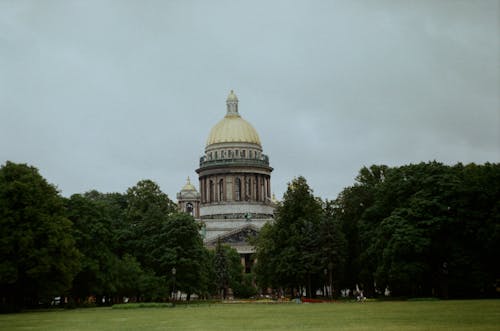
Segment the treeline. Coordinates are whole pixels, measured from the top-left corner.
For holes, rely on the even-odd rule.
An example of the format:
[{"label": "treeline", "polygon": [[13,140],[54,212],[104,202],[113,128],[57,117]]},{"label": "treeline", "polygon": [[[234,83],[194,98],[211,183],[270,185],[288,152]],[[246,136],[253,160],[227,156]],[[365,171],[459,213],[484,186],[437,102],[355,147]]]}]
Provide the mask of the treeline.
[{"label": "treeline", "polygon": [[282,202],[277,209],[274,223],[265,226],[256,242],[257,248],[256,274],[260,285],[276,288],[287,294],[307,292],[313,296],[320,289],[327,295],[331,284],[337,296],[344,287],[353,290],[357,287],[368,296],[381,296],[388,290],[394,296],[405,297],[432,296],[445,298],[488,297],[499,296],[500,271],[500,164],[464,165],[448,166],[435,162],[396,167],[378,166],[365,167],[361,169],[354,185],[343,190],[336,200],[324,202],[314,196],[305,179],[300,177],[291,182]]},{"label": "treeline", "polygon": [[123,193],[102,193],[93,191],[65,198],[31,166],[7,162],[0,169],[0,307],[22,307],[48,304],[57,296],[69,298],[70,302],[84,303],[93,297],[97,304],[119,302],[125,297],[138,301],[159,301],[171,299],[174,288],[190,296],[195,293],[199,298],[224,297],[232,290],[235,296],[246,297],[256,294],[255,283],[263,293],[273,288],[276,294],[290,296],[304,294],[314,297],[317,293],[336,298],[342,289],[361,289],[366,296],[382,296],[387,289],[393,296],[480,297],[498,296],[497,288],[500,278],[500,164],[462,165],[449,166],[434,162],[397,167],[375,166],[361,168],[354,185],[343,190],[336,200],[324,201],[315,196],[303,177],[293,179],[277,208],[274,221],[265,225],[253,243],[256,247],[254,271],[245,275],[237,252],[220,244],[214,252],[204,248],[200,234],[200,224],[187,214],[178,212],[175,204],[151,180],[143,180]]},{"label": "treeline", "polygon": [[248,287],[248,280],[243,278],[243,268],[237,253],[228,247],[220,246],[218,256],[226,266],[223,277],[224,283],[218,282],[218,273],[215,269],[215,253],[204,248],[199,231],[199,226],[191,216],[177,211],[177,206],[151,180],[142,180],[124,194],[91,192],[73,195],[69,198],[62,198],[56,188],[45,180],[35,167],[7,162],[0,170],[0,306],[6,309],[49,305],[55,297],[60,296],[75,304],[88,303],[90,298],[97,304],[109,304],[122,301],[125,296],[135,301],[160,301],[172,299],[175,278],[175,289],[186,294],[188,299],[195,293],[200,297],[207,298],[230,286],[237,295],[251,295],[253,287]]}]

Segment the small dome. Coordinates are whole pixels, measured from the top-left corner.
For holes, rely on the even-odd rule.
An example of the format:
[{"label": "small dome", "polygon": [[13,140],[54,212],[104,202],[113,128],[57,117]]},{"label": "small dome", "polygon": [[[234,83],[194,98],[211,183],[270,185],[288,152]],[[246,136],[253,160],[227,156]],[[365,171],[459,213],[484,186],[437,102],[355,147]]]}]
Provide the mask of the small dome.
[{"label": "small dome", "polygon": [[191,184],[190,179],[188,176],[187,181],[187,182],[182,189],[181,192],[188,191],[197,191],[195,187]]}]

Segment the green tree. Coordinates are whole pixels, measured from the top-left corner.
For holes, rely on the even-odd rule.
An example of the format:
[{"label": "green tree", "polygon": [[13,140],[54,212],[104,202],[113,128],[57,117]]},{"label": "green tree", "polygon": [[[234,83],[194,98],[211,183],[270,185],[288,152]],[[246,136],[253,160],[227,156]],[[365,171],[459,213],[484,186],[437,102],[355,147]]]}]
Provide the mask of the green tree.
[{"label": "green tree", "polygon": [[344,190],[334,204],[334,213],[341,222],[348,242],[348,267],[358,275],[350,285],[360,284],[370,296],[375,294],[375,284],[380,291],[388,286],[394,295],[413,296],[471,297],[495,295],[495,281],[500,274],[497,264],[491,263],[500,252],[499,241],[499,224],[500,168],[498,164],[474,165],[476,164],[448,166],[434,161],[391,168],[383,166],[372,166],[361,170],[355,185]]},{"label": "green tree", "polygon": [[[336,288],[335,284],[339,284],[344,276],[345,267],[347,255],[347,242],[344,234],[342,231],[340,220],[336,218],[335,209],[335,204],[331,201],[326,201],[324,205],[324,216],[320,221],[318,234],[319,248],[321,252],[321,264],[324,268],[325,276],[324,282],[332,292]],[[330,296],[337,295],[337,292],[333,293],[333,292],[328,295]]]},{"label": "green tree", "polygon": [[175,212],[169,215],[166,220],[159,229],[159,232],[150,239],[154,244],[155,247],[151,250],[151,256],[155,266],[153,269],[159,275],[170,275],[172,268],[176,267],[176,288],[186,293],[189,301],[191,293],[202,293],[206,291],[205,276],[202,269],[204,265],[205,251],[201,237],[199,233],[199,228],[192,216],[184,213]]},{"label": "green tree", "polygon": [[219,295],[221,299],[226,299],[229,285],[229,268],[228,264],[229,264],[226,250],[219,240],[217,242],[214,259],[214,265],[216,285]]},{"label": "green tree", "polygon": [[[155,239],[161,233],[163,225],[166,223],[169,215],[176,212],[176,207],[166,194],[162,192],[157,184],[150,180],[141,180],[134,187],[127,189],[126,199],[127,205],[125,215],[125,220],[120,235],[119,240],[124,243],[124,250],[134,255],[144,268],[153,270],[157,267],[152,252],[157,250]],[[163,272],[165,270],[154,270]]]},{"label": "green tree", "polygon": [[318,279],[322,279],[324,267],[321,254],[318,235],[319,225],[324,216],[321,201],[314,197],[304,177],[298,177],[289,184],[282,203],[277,208],[275,222],[263,227],[256,241],[256,249],[257,265],[255,269],[260,287],[269,285],[276,287],[302,289],[307,288],[308,296],[312,295],[318,285]]},{"label": "green tree", "polygon": [[228,294],[228,290],[231,289],[235,297],[245,298],[256,294],[256,289],[253,283],[253,274],[244,274],[244,268],[241,262],[241,258],[238,252],[233,248],[218,241],[213,256],[213,269],[215,273],[215,279],[216,287],[221,298],[225,299]]},{"label": "green tree", "polygon": [[277,245],[274,239],[277,235],[277,228],[270,223],[266,223],[260,230],[259,235],[251,242],[256,248],[256,255],[257,261],[253,269],[255,273],[256,283],[262,288],[278,288],[282,286],[281,284],[275,276],[275,270],[274,266],[275,260],[275,255],[278,251]]},{"label": "green tree", "polygon": [[235,296],[241,298],[249,298],[256,295],[258,293],[256,288],[254,284],[255,282],[255,275],[252,273],[244,273],[242,278],[241,283],[235,285],[234,290]]},{"label": "green tree", "polygon": [[[75,238],[77,247],[82,254],[81,269],[74,279],[71,294],[79,303],[91,296],[96,296],[99,304],[104,297],[108,303],[115,301],[120,302],[124,296],[135,297],[142,295],[140,290],[145,288],[140,280],[149,281],[150,277],[145,274],[137,260],[128,253],[122,251],[118,240],[119,224],[121,220],[123,205],[120,207],[115,204],[120,194],[103,194],[96,191],[91,191],[84,194],[75,194],[65,201],[68,218],[74,223],[73,237]],[[149,289],[147,297],[154,296]]]},{"label": "green tree", "polygon": [[200,280],[201,289],[199,293],[201,298],[211,298],[211,296],[218,294],[218,290],[217,286],[215,264],[215,250],[211,250],[205,249],[203,253],[202,266],[201,271],[202,269],[201,282]]},{"label": "green tree", "polygon": [[164,289],[164,297],[168,292],[167,288],[172,286],[172,279],[171,272],[172,268],[176,267],[176,288],[187,293],[189,298],[191,293],[202,293],[206,291],[205,274],[202,269],[204,265],[203,259],[205,255],[202,240],[199,234],[199,228],[192,216],[177,211],[177,206],[162,192],[157,184],[149,180],[142,180],[133,187],[128,189],[126,198],[127,204],[124,224],[119,236],[119,242],[125,242],[124,251],[135,256],[147,274],[156,277],[154,281],[158,283],[158,287]]},{"label": "green tree", "polygon": [[73,223],[74,227],[73,236],[75,239],[77,247],[82,254],[81,265],[81,269],[74,279],[72,293],[77,299],[82,300],[91,295],[101,296],[112,293],[115,286],[112,282],[113,277],[110,277],[114,269],[116,262],[116,257],[111,251],[112,241],[111,222],[105,211],[103,204],[79,194],[74,194],[66,201],[66,208],[68,212],[68,217]]},{"label": "green tree", "polygon": [[11,304],[24,305],[32,305],[44,300],[48,301],[53,296],[64,294],[70,287],[74,276],[79,268],[80,254],[75,246],[75,242],[72,236],[72,223],[65,216],[63,200],[59,195],[56,188],[43,178],[35,167],[8,162],[0,168],[0,291],[3,301]]}]

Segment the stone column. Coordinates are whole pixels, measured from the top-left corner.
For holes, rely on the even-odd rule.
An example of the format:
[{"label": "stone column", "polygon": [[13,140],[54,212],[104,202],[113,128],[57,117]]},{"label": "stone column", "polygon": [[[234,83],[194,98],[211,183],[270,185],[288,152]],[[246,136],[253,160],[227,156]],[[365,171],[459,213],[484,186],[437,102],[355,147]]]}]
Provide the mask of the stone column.
[{"label": "stone column", "polygon": [[234,182],[233,176],[226,176],[226,182],[225,184],[226,192],[225,196],[227,201],[232,201],[234,200],[233,195],[233,180]]},{"label": "stone column", "polygon": [[204,182],[202,178],[199,179],[200,190],[200,194],[202,196],[200,196],[202,204],[204,201],[204,187],[203,182]]}]

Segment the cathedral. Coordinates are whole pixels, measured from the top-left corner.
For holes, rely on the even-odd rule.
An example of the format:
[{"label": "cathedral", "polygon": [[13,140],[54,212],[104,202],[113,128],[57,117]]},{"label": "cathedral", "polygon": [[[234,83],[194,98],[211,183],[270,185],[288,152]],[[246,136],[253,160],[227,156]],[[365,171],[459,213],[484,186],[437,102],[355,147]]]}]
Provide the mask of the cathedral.
[{"label": "cathedral", "polygon": [[218,240],[236,249],[240,255],[247,272],[252,264],[251,255],[255,249],[246,241],[250,237],[255,236],[266,222],[272,221],[275,206],[275,202],[271,195],[271,173],[273,169],[269,163],[269,157],[263,153],[262,145],[258,134],[252,125],[241,117],[238,108],[238,99],[232,90],[226,100],[226,114],[210,131],[206,144],[204,154],[200,157],[199,166],[196,170],[199,181],[199,193],[188,177],[187,183],[177,195],[179,209],[192,215],[201,224],[205,247],[214,248]]}]

